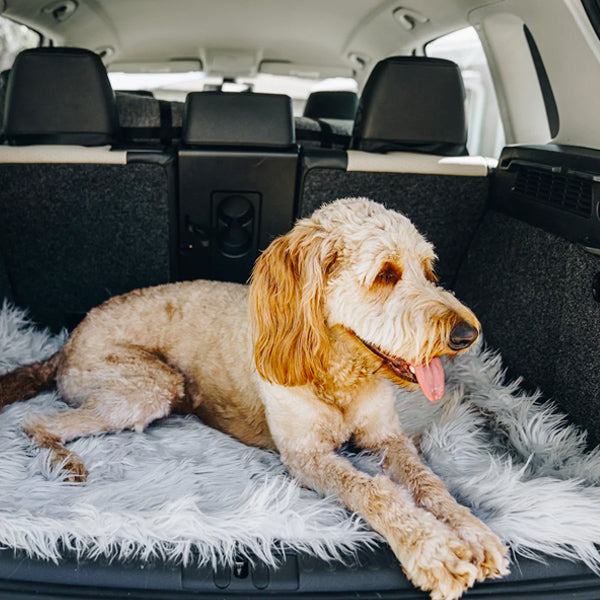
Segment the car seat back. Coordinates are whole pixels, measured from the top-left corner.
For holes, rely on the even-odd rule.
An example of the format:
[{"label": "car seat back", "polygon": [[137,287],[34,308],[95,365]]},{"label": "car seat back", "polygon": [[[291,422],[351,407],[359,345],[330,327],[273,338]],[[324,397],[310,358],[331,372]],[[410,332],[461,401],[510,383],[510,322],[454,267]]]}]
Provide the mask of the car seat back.
[{"label": "car seat back", "polygon": [[70,48],[41,48],[22,52],[17,58],[10,75],[6,105],[5,126],[8,143],[0,147],[0,244],[15,302],[29,309],[34,319],[55,329],[76,324],[90,308],[112,296],[135,288],[168,281],[174,276],[173,177],[173,156],[165,153],[144,153],[112,149],[110,144],[118,138],[118,122],[113,93],[100,58],[88,51]]},{"label": "car seat back", "polygon": [[249,278],[256,256],[278,235],[287,231],[292,225],[295,202],[298,149],[295,143],[291,99],[286,96],[268,94],[200,92],[188,94],[183,127],[182,144],[178,153],[179,169],[179,201],[180,267],[182,277],[218,279],[244,282]]}]

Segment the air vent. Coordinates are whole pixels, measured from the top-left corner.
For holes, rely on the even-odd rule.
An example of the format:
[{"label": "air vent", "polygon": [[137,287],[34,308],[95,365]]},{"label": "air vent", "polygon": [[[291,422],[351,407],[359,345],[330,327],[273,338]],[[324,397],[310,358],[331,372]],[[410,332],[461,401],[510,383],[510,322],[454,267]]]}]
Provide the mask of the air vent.
[{"label": "air vent", "polygon": [[523,199],[548,205],[589,218],[592,214],[592,180],[569,174],[563,174],[529,166],[517,165],[517,175],[513,189],[514,195]]}]

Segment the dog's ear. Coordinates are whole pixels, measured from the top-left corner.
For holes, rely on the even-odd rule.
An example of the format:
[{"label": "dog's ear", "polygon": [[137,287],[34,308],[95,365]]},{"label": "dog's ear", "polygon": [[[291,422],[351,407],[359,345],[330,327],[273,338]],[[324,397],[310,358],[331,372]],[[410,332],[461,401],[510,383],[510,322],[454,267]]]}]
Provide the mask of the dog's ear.
[{"label": "dog's ear", "polygon": [[252,319],[255,365],[260,376],[269,382],[287,386],[304,385],[315,381],[326,370],[329,361],[330,339],[323,312],[323,294],[327,274],[335,260],[335,253],[325,235],[309,225],[299,224],[286,235],[275,240],[257,260],[251,277],[250,306]]}]

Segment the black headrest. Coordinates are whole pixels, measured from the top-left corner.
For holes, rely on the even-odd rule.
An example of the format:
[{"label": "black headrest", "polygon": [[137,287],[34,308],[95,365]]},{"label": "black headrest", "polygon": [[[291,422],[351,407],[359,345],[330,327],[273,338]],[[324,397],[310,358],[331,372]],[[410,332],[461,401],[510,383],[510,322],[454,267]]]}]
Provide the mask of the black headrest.
[{"label": "black headrest", "polygon": [[49,47],[26,50],[20,53],[14,61],[8,84],[4,121],[4,132],[10,144],[72,144],[93,146],[111,143],[118,129],[118,121],[113,92],[104,66],[99,56],[88,50],[72,48]]},{"label": "black headrest", "polygon": [[358,105],[358,97],[355,92],[347,91],[321,91],[311,93],[308,98],[305,106],[303,116],[310,118],[317,119],[323,118],[330,119],[354,120]]},{"label": "black headrest", "polygon": [[187,95],[183,125],[182,140],[186,145],[208,146],[282,148],[288,148],[295,143],[295,135],[291,100],[290,96],[271,94],[207,92],[195,92]]},{"label": "black headrest", "polygon": [[360,100],[353,135],[352,148],[368,151],[385,152],[397,150],[456,156],[466,154],[467,126],[464,106],[465,94],[460,70],[456,64],[447,60],[423,57],[392,57],[377,63],[366,84]]}]

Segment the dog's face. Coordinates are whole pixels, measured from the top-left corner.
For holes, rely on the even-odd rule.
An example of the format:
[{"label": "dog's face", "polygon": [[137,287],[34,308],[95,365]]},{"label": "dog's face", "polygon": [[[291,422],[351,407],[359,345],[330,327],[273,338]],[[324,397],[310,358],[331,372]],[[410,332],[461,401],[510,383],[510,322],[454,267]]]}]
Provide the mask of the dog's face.
[{"label": "dog's face", "polygon": [[324,316],[329,326],[340,325],[360,342],[356,350],[371,354],[383,367],[383,374],[403,386],[419,384],[429,400],[437,400],[443,395],[444,379],[440,356],[453,355],[469,347],[478,338],[480,325],[473,313],[456,299],[454,295],[438,286],[434,271],[435,253],[432,247],[405,216],[368,201],[354,200],[340,202],[340,208],[351,210],[354,218],[340,223],[327,213],[339,213],[335,202],[324,210],[321,218],[334,221],[340,245],[335,261],[330,267],[323,298]]},{"label": "dog's face", "polygon": [[420,386],[429,400],[437,400],[443,394],[444,378],[440,356],[453,355],[469,347],[479,335],[480,326],[474,315],[449,292],[437,286],[433,268],[435,255],[432,247],[405,216],[365,199],[343,199],[325,206],[297,224],[293,230],[272,244],[256,263],[251,292],[255,329],[255,359],[259,373],[267,380],[288,385],[308,383],[327,367],[333,331],[342,329],[353,351],[360,353],[386,376],[403,386]]}]

